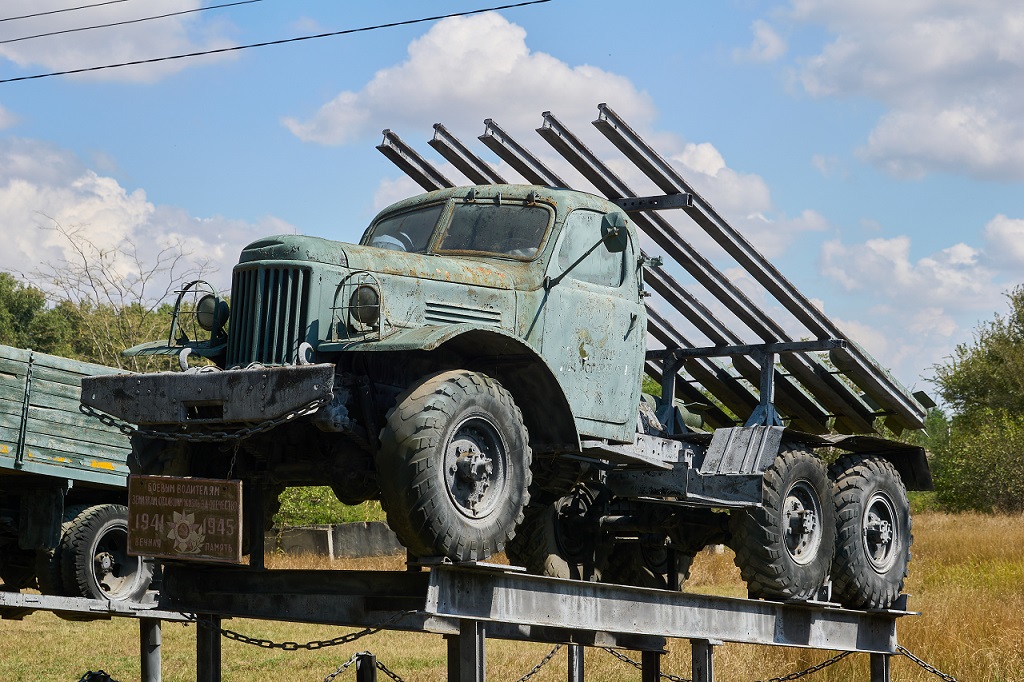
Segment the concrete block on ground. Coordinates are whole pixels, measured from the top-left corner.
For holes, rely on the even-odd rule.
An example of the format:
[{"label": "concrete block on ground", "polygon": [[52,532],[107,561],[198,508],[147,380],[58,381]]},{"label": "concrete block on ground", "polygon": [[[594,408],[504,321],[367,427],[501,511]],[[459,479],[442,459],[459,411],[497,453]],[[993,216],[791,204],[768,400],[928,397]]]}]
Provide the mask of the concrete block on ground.
[{"label": "concrete block on ground", "polygon": [[361,522],[338,524],[333,527],[333,557],[338,558],[354,558],[376,556],[386,556],[404,553],[405,549],[385,522]]},{"label": "concrete block on ground", "polygon": [[355,558],[401,554],[405,550],[387,524],[382,522],[358,522],[342,524],[301,527],[288,527],[271,531],[265,537],[265,544],[267,551],[281,551],[290,555],[308,554],[336,558]]}]

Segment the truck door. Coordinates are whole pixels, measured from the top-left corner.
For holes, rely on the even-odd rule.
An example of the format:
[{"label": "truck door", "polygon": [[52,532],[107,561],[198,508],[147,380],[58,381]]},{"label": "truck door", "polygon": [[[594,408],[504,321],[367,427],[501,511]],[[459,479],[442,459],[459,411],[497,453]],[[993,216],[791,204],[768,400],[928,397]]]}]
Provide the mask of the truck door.
[{"label": "truck door", "polygon": [[[568,215],[548,270],[549,282],[561,277],[546,293],[542,349],[557,374],[575,415],[581,434],[618,440],[632,441],[639,397],[639,369],[642,365],[645,346],[645,317],[637,287],[635,233],[625,230],[629,238],[624,251],[612,251],[602,240],[602,222],[606,213],[578,208]],[[578,265],[571,266],[592,249]]]}]

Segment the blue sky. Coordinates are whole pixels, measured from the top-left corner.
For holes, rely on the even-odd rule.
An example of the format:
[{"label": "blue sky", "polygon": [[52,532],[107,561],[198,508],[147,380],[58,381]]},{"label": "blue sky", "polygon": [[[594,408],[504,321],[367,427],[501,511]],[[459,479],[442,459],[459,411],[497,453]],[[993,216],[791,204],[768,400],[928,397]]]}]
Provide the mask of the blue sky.
[{"label": "blue sky", "polygon": [[[215,269],[212,279],[224,286],[242,244],[270,233],[297,232],[353,241],[380,207],[419,190],[374,149],[383,128],[391,128],[455,179],[462,179],[425,144],[439,120],[488,160],[498,162],[475,139],[490,116],[561,171],[564,167],[535,132],[542,111],[551,110],[605,158],[617,158],[590,124],[599,102],[607,102],[660,150],[703,195],[765,252],[792,281],[905,382],[926,389],[931,367],[969,337],[975,324],[1006,308],[1001,293],[1024,281],[1024,7],[994,0],[732,1],[709,3],[554,0],[528,8],[184,60],[0,85],[0,268],[29,275],[72,254],[52,225],[78,230],[103,249],[134,244],[143,260],[178,242]],[[331,0],[268,0],[113,28],[8,42],[25,36],[211,6],[197,0],[125,0],[85,10],[0,22],[0,79],[253,43],[483,8],[487,3],[464,1],[353,3]],[[772,312],[778,308],[680,215],[676,225]],[[92,0],[7,0],[0,19],[96,2]],[[622,163],[614,166],[643,192],[654,190]]]}]

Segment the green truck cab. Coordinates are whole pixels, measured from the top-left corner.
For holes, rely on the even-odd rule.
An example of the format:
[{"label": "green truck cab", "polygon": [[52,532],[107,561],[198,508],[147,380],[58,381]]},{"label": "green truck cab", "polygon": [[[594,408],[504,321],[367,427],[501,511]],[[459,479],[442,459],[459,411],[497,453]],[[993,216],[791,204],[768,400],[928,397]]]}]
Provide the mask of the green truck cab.
[{"label": "green truck cab", "polygon": [[[873,541],[859,550],[854,572],[882,576],[844,602],[889,606],[900,592],[909,556],[909,515],[904,487],[928,485],[922,451],[881,439],[847,439],[795,433],[772,419],[704,433],[670,396],[657,402],[641,396],[640,385],[649,359],[643,269],[648,267],[633,220],[617,204],[587,193],[532,185],[480,185],[437,190],[393,204],[376,216],[356,246],[303,236],[272,236],[246,246],[234,271],[229,309],[214,292],[198,298],[191,312],[179,304],[169,339],[129,349],[130,354],[179,354],[184,372],[98,377],[83,383],[83,405],[140,426],[132,442],[137,473],[242,479],[244,500],[269,519],[281,488],[292,485],[330,485],[345,504],[380,498],[390,525],[412,555],[472,562],[506,549],[510,559],[536,572],[678,588],[696,551],[709,543],[737,543],[738,560],[754,596],[812,599],[829,580],[837,534],[832,482],[814,448],[846,448],[859,463],[869,450],[881,464],[878,484],[870,483]],[[182,332],[189,314],[209,335],[200,341]],[[188,355],[204,356],[216,366],[188,367]]]}]

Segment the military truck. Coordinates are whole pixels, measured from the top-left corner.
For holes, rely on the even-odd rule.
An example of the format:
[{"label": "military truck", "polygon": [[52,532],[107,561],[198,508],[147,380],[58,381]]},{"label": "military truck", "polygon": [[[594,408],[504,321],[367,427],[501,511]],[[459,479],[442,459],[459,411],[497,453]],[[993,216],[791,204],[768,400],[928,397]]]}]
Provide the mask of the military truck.
[{"label": "military truck", "polygon": [[126,461],[132,450],[128,437],[116,429],[82,415],[79,410],[81,377],[111,374],[115,369],[0,345],[0,576],[5,590],[37,588],[45,594],[115,600],[141,600],[147,592],[152,578],[152,564],[127,554]]},{"label": "military truck", "polygon": [[[88,377],[83,382],[83,411],[137,425],[128,466],[139,474],[242,480],[244,504],[261,512],[247,518],[248,533],[255,538],[284,486],[329,485],[345,504],[379,498],[393,530],[414,557],[478,562],[500,552],[537,573],[679,589],[697,550],[710,544],[729,544],[753,597],[806,600],[827,597],[852,607],[889,607],[900,594],[910,557],[911,525],[906,489],[931,485],[923,450],[873,434],[844,435],[783,414],[796,393],[778,361],[829,350],[840,360],[859,350],[840,338],[694,348],[679,342],[648,350],[647,281],[661,277],[658,261],[647,256],[635,221],[640,210],[692,205],[693,197],[677,193],[647,201],[612,201],[584,192],[541,185],[485,184],[440,189],[399,202],[379,212],[356,245],[296,234],[262,238],[245,247],[233,272],[230,303],[201,281],[183,287],[197,298],[193,305],[177,304],[169,338],[129,349],[129,355],[178,354],[184,371]],[[681,373],[684,366],[707,373],[723,356],[750,370],[748,413],[739,414],[707,392],[685,405],[675,397],[695,394]],[[645,371],[662,379],[659,398],[640,392]],[[189,357],[205,357],[212,366],[189,367]]]}]

